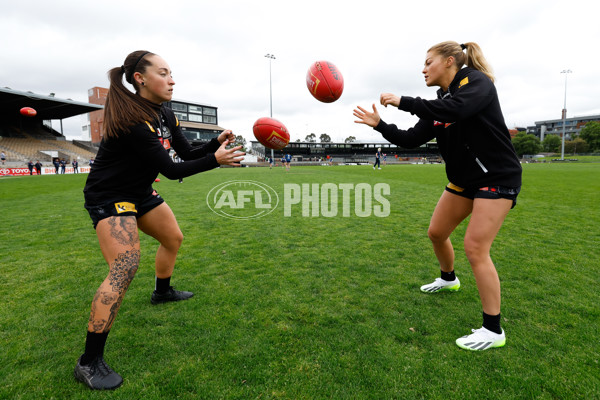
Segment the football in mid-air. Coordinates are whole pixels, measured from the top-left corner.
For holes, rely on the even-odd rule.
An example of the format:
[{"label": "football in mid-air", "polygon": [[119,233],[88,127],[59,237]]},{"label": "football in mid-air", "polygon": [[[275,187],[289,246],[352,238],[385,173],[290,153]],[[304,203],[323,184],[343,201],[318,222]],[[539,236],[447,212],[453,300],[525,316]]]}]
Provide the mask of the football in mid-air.
[{"label": "football in mid-air", "polygon": [[253,126],[253,131],[254,135],[259,142],[266,147],[275,150],[279,150],[287,146],[290,140],[289,132],[283,123],[273,118],[264,117],[258,119]]},{"label": "football in mid-air", "polygon": [[344,87],[344,82],[342,74],[339,70],[333,63],[326,61],[317,61],[312,64],[309,69],[306,76],[306,82],[308,89],[313,96],[318,100],[325,103],[330,103],[335,101],[341,97]]},{"label": "football in mid-air", "polygon": [[20,109],[20,114],[24,116],[31,117],[33,117],[37,115],[37,111],[34,109],[30,107],[24,107]]}]

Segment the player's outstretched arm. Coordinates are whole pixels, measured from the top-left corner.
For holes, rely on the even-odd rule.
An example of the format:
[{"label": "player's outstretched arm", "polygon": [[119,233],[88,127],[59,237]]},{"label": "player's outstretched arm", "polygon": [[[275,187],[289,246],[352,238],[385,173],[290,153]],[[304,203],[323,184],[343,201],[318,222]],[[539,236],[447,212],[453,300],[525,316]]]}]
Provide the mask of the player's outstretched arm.
[{"label": "player's outstretched arm", "polygon": [[384,93],[380,95],[380,102],[385,108],[386,106],[391,105],[397,108],[400,104],[401,99],[400,97],[390,93]]}]

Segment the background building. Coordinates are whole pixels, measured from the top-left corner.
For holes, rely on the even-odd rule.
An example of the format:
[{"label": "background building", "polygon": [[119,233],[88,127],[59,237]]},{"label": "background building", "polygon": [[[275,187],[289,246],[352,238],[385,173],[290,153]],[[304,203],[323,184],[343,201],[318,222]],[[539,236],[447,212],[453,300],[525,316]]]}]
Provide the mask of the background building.
[{"label": "background building", "polygon": [[[550,134],[557,135],[562,137],[563,127],[563,119],[554,119],[556,120],[536,121],[534,126],[527,127],[527,133],[535,135],[543,142],[545,135]],[[570,118],[566,118],[565,123],[565,140],[571,140],[576,136],[578,136],[581,130],[589,122],[597,121],[600,122],[600,115],[594,115],[590,116],[576,117]]]},{"label": "background building", "polygon": [[[102,138],[102,129],[104,112],[102,109],[89,113],[88,118],[87,125],[83,125],[83,134],[88,136],[94,145],[99,145]],[[108,92],[107,88],[95,87],[88,90],[88,99],[89,103],[104,106]]]},{"label": "background building", "polygon": [[205,143],[218,136],[224,129],[218,125],[218,116],[217,107],[196,103],[186,102],[179,100],[173,100],[165,104],[172,109],[180,122],[183,134],[193,143]]},{"label": "background building", "polygon": [[[195,103],[178,100],[173,100],[165,103],[167,107],[171,108],[180,122],[184,135],[193,143],[205,143],[218,136],[224,129],[218,126],[218,111],[216,107],[199,103]],[[83,126],[84,135],[88,131],[93,144],[99,144],[102,138],[101,134],[103,122],[103,110],[90,113],[88,124]],[[104,106],[108,90],[107,88],[95,87],[88,90],[89,103],[96,104]]]},{"label": "background building", "polygon": [[[437,144],[436,142],[430,142],[413,149],[406,149],[388,142],[383,143],[377,142],[364,143],[364,142],[341,143],[325,142],[290,142],[286,147],[281,150],[274,151],[274,156],[276,161],[286,154],[290,154],[295,161],[316,161],[321,159],[326,160],[329,155],[333,162],[348,163],[364,163],[373,161],[378,148],[387,156],[387,161],[392,161],[398,158],[426,158],[432,162],[437,162],[441,160]],[[251,141],[251,150],[259,157],[270,157],[270,149],[265,153],[265,147],[257,141]]]}]

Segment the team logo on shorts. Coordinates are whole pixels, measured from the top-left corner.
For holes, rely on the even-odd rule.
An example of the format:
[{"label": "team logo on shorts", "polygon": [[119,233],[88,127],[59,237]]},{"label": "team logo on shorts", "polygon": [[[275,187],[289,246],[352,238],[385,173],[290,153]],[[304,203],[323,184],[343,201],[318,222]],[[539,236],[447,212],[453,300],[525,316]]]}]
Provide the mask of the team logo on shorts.
[{"label": "team logo on shorts", "polygon": [[135,204],[127,202],[118,202],[120,203],[115,203],[115,207],[117,211],[118,215],[119,214],[126,212],[133,212],[137,213],[137,211],[135,207]]}]

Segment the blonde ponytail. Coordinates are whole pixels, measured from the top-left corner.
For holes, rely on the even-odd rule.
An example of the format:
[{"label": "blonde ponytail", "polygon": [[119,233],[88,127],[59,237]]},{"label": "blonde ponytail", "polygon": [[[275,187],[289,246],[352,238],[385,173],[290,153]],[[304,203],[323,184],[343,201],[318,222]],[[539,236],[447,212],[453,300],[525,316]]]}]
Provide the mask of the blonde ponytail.
[{"label": "blonde ponytail", "polygon": [[454,57],[456,65],[460,70],[464,65],[480,71],[490,78],[493,83],[495,80],[492,68],[486,60],[480,47],[476,42],[469,42],[462,44],[452,41],[447,41],[438,44],[430,48],[428,52],[432,51],[437,53],[446,58],[451,56]]}]

